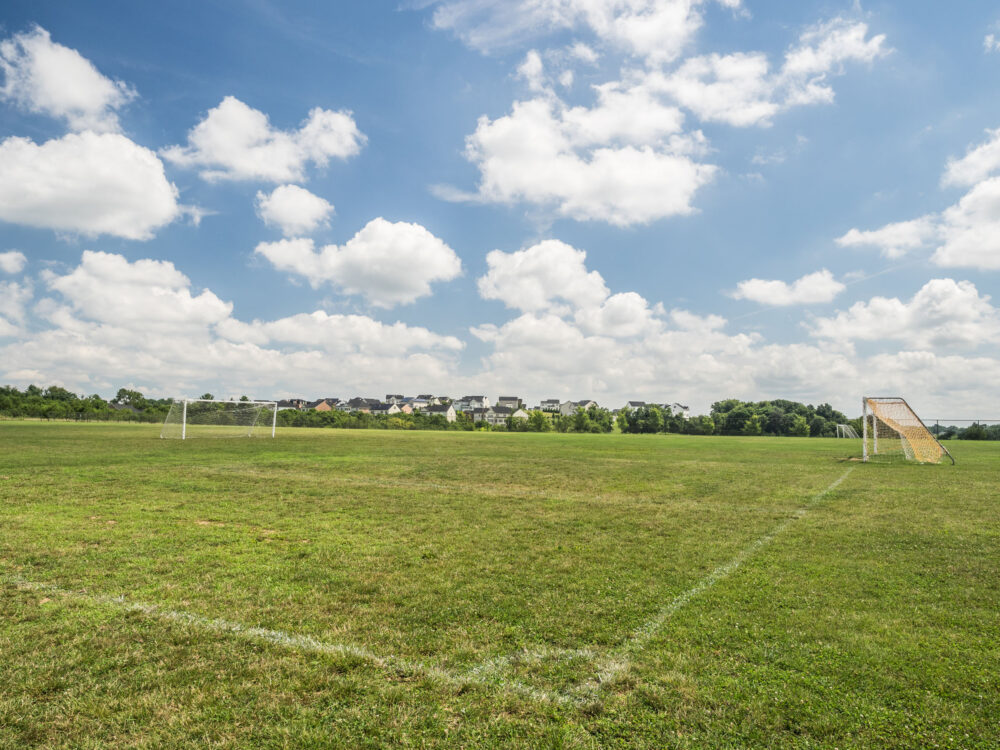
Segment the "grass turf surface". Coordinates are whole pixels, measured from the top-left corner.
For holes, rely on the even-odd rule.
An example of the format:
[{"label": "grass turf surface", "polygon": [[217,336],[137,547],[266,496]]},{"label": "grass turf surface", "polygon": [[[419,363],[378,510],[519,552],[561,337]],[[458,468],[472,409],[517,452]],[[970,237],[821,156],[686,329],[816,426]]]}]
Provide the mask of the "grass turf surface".
[{"label": "grass turf surface", "polygon": [[368,746],[737,747],[996,747],[1000,733],[1000,445],[952,443],[958,466],[866,465],[842,460],[860,448],[852,441],[661,436],[490,434],[285,429],[276,440],[160,441],[157,426],[48,424],[0,422],[0,747]]}]

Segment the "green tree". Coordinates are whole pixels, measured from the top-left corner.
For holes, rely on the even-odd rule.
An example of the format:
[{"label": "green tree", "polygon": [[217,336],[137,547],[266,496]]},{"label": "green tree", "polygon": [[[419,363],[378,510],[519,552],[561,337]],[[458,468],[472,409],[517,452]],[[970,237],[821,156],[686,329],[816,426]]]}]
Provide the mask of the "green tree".
[{"label": "green tree", "polygon": [[205,393],[199,398],[206,400],[214,400],[214,398],[213,394],[209,393]]},{"label": "green tree", "polygon": [[748,404],[740,404],[730,410],[724,412],[723,430],[724,434],[742,434],[747,421],[754,415]]},{"label": "green tree", "polygon": [[986,440],[988,437],[985,429],[980,423],[974,423],[974,424],[960,432],[958,438],[964,440]]},{"label": "green tree", "polygon": [[806,419],[803,415],[797,414],[792,416],[791,422],[787,434],[798,437],[808,437],[810,433],[809,425]]},{"label": "green tree", "polygon": [[540,410],[532,410],[527,421],[529,430],[535,432],[546,432],[551,430],[551,421],[546,413]]},{"label": "green tree", "polygon": [[115,404],[130,406],[138,410],[144,409],[147,401],[141,392],[124,388],[120,388],[113,400]]},{"label": "green tree", "polygon": [[745,422],[741,430],[742,435],[760,435],[762,432],[762,421],[760,416],[756,414],[752,414]]}]

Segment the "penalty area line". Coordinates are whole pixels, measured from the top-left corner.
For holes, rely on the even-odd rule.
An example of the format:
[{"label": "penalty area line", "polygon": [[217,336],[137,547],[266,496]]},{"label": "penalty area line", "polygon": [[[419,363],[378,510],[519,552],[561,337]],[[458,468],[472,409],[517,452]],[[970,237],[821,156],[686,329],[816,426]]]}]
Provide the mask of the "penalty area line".
[{"label": "penalty area line", "polygon": [[632,656],[642,651],[662,629],[670,618],[692,600],[740,568],[747,559],[769,544],[792,524],[806,515],[809,510],[837,488],[854,470],[850,467],[827,487],[812,496],[788,518],[738,552],[732,559],[716,568],[691,587],[674,598],[654,616],[634,631],[626,641],[616,649],[615,654],[606,656],[596,667],[596,677],[577,684],[566,692],[579,700],[595,697],[600,690],[622,676],[632,667]]},{"label": "penalty area line", "polygon": [[463,673],[455,673],[443,668],[395,656],[380,656],[366,648],[350,644],[332,643],[309,636],[269,629],[162,607],[154,604],[130,601],[123,597],[88,593],[8,575],[0,577],[0,581],[20,589],[52,594],[93,605],[112,607],[130,613],[135,613],[153,619],[237,638],[242,640],[267,644],[290,650],[359,659],[385,671],[422,676],[456,688],[475,686],[490,687],[522,696],[536,701],[569,704],[576,702],[572,697],[490,674],[491,670],[472,669]]}]

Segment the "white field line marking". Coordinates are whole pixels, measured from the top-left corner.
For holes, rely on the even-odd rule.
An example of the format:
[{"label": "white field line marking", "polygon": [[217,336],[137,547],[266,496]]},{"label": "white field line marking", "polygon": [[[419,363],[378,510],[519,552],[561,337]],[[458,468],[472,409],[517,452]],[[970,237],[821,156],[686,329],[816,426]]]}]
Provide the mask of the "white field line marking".
[{"label": "white field line marking", "polygon": [[770,543],[794,522],[805,516],[809,510],[837,488],[854,469],[850,467],[827,487],[814,495],[788,518],[773,529],[751,543],[729,561],[716,568],[690,588],[673,599],[652,618],[635,630],[629,638],[614,652],[597,664],[595,679],[582,682],[570,689],[569,693],[582,699],[588,696],[593,697],[599,690],[627,672],[631,666],[630,655],[641,652],[660,631],[669,619],[693,599],[736,571],[748,558]]},{"label": "white field line marking", "polygon": [[489,686],[541,702],[560,703],[574,703],[573,699],[561,694],[536,688],[516,680],[504,679],[487,670],[481,673],[474,669],[464,673],[457,674],[443,668],[395,656],[380,656],[365,648],[349,644],[331,643],[307,636],[242,624],[228,620],[209,618],[189,612],[169,609],[142,602],[130,602],[122,596],[97,595],[62,588],[52,584],[30,581],[17,576],[2,576],[0,580],[23,589],[54,594],[92,604],[109,606],[161,620],[211,632],[224,634],[244,640],[265,643],[291,650],[356,658],[387,671],[419,675],[458,688],[474,685]]},{"label": "white field line marking", "polygon": [[670,617],[697,596],[739,568],[746,559],[771,541],[843,482],[853,469],[853,466],[774,529],[750,544],[728,562],[712,571],[691,588],[676,597],[654,617],[639,628],[611,655],[597,665],[597,680],[585,681],[564,692],[537,688],[515,679],[505,679],[502,673],[515,665],[578,659],[594,659],[596,655],[590,648],[570,649],[543,646],[489,659],[461,673],[395,656],[380,656],[363,647],[323,641],[312,637],[212,618],[141,602],[130,602],[122,596],[91,594],[62,588],[52,584],[30,581],[17,576],[0,576],[0,581],[25,589],[51,593],[89,603],[114,607],[164,621],[231,636],[249,641],[261,642],[292,650],[357,658],[384,670],[419,675],[458,688],[474,685],[486,686],[519,695],[536,701],[579,706],[593,700],[600,689],[627,671],[631,665],[628,655],[642,650],[659,631]]}]

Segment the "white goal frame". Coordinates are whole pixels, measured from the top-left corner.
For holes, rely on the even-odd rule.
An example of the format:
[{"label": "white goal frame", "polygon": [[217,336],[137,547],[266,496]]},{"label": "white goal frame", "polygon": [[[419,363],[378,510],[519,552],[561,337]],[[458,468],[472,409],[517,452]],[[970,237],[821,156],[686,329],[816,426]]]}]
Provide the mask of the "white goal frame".
[{"label": "white goal frame", "polygon": [[836,429],[838,438],[856,439],[860,439],[860,437],[855,429],[850,424],[837,424]]},{"label": "white goal frame", "polygon": [[[181,434],[180,439],[184,440],[187,439],[187,428],[188,424],[187,415],[187,407],[189,403],[207,403],[231,405],[258,405],[262,407],[272,407],[272,415],[271,432],[270,437],[274,438],[276,433],[277,405],[276,401],[243,400],[239,401],[233,401],[213,399],[185,399],[175,399],[171,408],[179,404],[182,406],[181,429]],[[164,420],[169,419],[170,411]],[[165,437],[161,430],[161,438]]]}]

